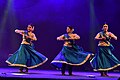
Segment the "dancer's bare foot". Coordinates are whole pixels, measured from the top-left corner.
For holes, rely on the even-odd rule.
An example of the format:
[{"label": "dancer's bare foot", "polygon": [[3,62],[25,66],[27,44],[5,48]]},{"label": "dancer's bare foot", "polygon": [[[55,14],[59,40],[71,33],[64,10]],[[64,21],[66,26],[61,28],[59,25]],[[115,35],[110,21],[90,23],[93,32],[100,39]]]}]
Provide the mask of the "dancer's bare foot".
[{"label": "dancer's bare foot", "polygon": [[20,69],[19,71],[20,73],[24,73],[23,70]]}]

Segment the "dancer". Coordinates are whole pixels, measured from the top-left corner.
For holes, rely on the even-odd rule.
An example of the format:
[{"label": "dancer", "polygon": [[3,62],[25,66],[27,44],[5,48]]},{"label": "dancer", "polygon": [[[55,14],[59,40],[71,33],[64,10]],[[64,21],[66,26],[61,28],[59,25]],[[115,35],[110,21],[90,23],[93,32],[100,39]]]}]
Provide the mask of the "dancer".
[{"label": "dancer", "polygon": [[73,34],[74,28],[70,26],[67,26],[67,30],[66,28],[67,34],[64,34],[59,37],[57,37],[57,40],[61,40],[64,41],[64,45],[62,49],[58,55],[56,57],[51,63],[52,65],[59,69],[63,69],[61,71],[63,76],[64,74],[65,76],[65,69],[67,65],[68,65],[69,70],[68,68],[69,75],[72,75],[72,67],[74,66],[78,66],[83,64],[90,58],[91,54],[91,53],[83,51],[83,48],[79,47],[75,42],[75,40],[81,39],[80,38],[80,36],[74,33]]},{"label": "dancer", "polygon": [[[16,29],[15,32],[21,34],[23,38],[22,42],[18,50],[5,61],[11,66],[18,66],[20,67],[20,71],[21,73],[26,72],[28,72],[28,69],[37,67],[41,65],[46,62],[48,58],[47,58],[43,55],[35,50],[34,50],[32,41],[36,41],[37,39],[34,33],[33,34],[34,28],[34,26],[30,24],[29,26],[28,24],[27,30],[20,30]],[[25,67],[25,71],[23,71],[24,69]]]},{"label": "dancer", "polygon": [[109,32],[108,31],[108,25],[106,24],[104,24],[102,30],[104,30],[100,32],[96,35],[95,39],[99,41],[98,47],[98,51],[94,58],[91,60],[91,63],[94,69],[94,71],[100,71],[102,77],[103,76],[108,76],[107,71],[115,68],[120,65],[120,61],[113,55],[111,51],[114,49],[114,48],[110,42],[111,38],[115,39],[116,41],[117,39],[117,35],[116,37],[113,33]]}]

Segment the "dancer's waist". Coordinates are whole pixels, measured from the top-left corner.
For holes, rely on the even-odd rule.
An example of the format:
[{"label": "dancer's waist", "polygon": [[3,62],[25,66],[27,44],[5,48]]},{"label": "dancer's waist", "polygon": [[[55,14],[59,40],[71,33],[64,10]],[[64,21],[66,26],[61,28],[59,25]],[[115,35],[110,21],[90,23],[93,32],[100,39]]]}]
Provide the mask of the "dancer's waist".
[{"label": "dancer's waist", "polygon": [[110,42],[107,42],[107,43],[103,41],[100,41],[98,45],[99,46],[110,46]]}]

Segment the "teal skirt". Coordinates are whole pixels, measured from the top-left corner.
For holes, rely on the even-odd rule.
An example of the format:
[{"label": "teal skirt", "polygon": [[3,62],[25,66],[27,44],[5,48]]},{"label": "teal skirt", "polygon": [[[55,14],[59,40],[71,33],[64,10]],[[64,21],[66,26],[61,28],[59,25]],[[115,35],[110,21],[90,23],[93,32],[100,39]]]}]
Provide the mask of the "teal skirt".
[{"label": "teal skirt", "polygon": [[11,66],[17,66],[22,67],[33,68],[37,67],[41,65],[47,61],[47,58],[43,55],[35,50],[34,50],[33,46],[26,44],[21,44],[20,48],[12,55],[5,61]]},{"label": "teal skirt", "polygon": [[64,46],[63,47],[61,51],[60,52],[51,63],[53,66],[57,68],[57,69],[62,68],[62,63],[67,63],[65,64],[77,66],[84,64],[89,58],[91,54],[92,53],[83,51],[83,49],[77,45],[73,45],[72,47]]},{"label": "teal skirt", "polygon": [[116,68],[118,66],[120,66],[120,61],[113,55],[111,51],[111,47],[109,46],[99,46],[98,48],[98,52],[92,60],[90,61],[92,66],[94,69],[94,71],[106,71]]}]

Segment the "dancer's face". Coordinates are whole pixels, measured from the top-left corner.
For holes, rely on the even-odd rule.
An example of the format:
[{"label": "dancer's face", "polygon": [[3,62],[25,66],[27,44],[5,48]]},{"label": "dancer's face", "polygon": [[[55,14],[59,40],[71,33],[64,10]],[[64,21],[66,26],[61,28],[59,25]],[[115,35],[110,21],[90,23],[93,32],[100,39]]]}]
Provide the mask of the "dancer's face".
[{"label": "dancer's face", "polygon": [[33,27],[30,25],[28,25],[27,30],[29,31],[33,31]]},{"label": "dancer's face", "polygon": [[73,29],[71,29],[68,27],[67,26],[66,32],[68,33],[72,33],[73,31]]},{"label": "dancer's face", "polygon": [[103,31],[107,32],[108,30],[108,26],[103,26]]}]

